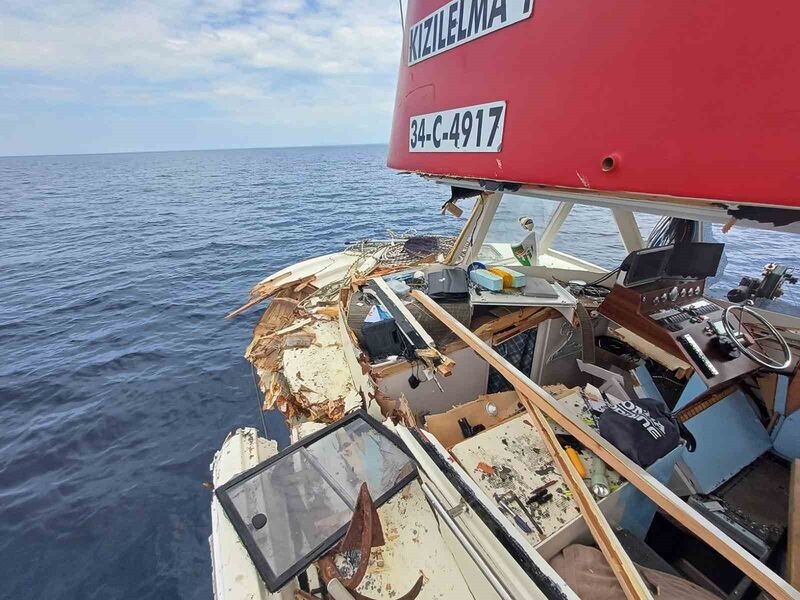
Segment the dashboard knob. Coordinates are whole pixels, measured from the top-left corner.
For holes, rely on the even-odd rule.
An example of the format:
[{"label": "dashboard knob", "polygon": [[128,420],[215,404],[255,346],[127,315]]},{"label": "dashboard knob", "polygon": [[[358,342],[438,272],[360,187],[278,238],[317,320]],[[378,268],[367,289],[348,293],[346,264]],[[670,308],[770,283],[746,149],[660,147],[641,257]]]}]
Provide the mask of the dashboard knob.
[{"label": "dashboard knob", "polygon": [[653,304],[655,305],[659,304],[659,297],[657,296],[653,298]]},{"label": "dashboard knob", "polygon": [[667,300],[667,293],[662,293],[662,294],[660,297],[660,298],[662,302],[666,302]]},{"label": "dashboard knob", "polygon": [[673,287],[669,292],[669,300],[673,302],[677,300],[679,296],[679,291],[677,287]]},{"label": "dashboard knob", "polygon": [[700,295],[701,294],[701,290],[700,286],[695,287],[695,291],[694,289],[696,295]]},{"label": "dashboard knob", "polygon": [[688,291],[688,296],[690,296],[690,297],[694,295],[694,289],[692,288],[691,287]]},{"label": "dashboard knob", "polygon": [[684,288],[680,290],[680,296],[682,297],[686,297],[687,293],[686,289]]}]

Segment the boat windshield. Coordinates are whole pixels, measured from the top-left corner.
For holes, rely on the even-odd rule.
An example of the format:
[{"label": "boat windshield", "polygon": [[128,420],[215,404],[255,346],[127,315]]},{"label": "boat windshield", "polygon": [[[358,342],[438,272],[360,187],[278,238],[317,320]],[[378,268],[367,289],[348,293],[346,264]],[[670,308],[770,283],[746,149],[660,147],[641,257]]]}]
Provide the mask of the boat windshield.
[{"label": "boat windshield", "polygon": [[[729,291],[739,286],[744,277],[760,280],[766,264],[771,263],[790,268],[798,267],[795,249],[800,246],[800,234],[740,227],[735,227],[723,234],[722,225],[705,223],[702,229],[702,241],[725,243],[725,250],[717,275],[709,279],[707,289],[710,296],[725,300]],[[610,209],[604,207],[575,204],[548,248],[609,270],[617,267],[627,255]],[[502,199],[486,235],[478,259],[489,262],[514,261],[511,246],[522,242],[530,232],[520,223],[527,219],[531,220],[538,239],[540,256],[546,249],[541,245],[542,234],[559,205],[557,201],[505,194]],[[759,308],[794,316],[800,316],[800,286],[785,282],[782,287],[782,295],[775,297],[756,297],[753,302]],[[645,242],[661,216],[645,213],[635,213],[636,221]]]},{"label": "boat windshield", "polygon": [[[551,249],[562,252],[607,269],[613,269],[624,259],[627,254],[618,234],[609,208],[584,205],[575,205],[550,246]],[[505,254],[504,250],[510,252],[510,248],[503,247],[520,243],[530,232],[520,224],[521,220],[528,219],[532,220],[537,239],[541,240],[543,231],[559,205],[556,201],[505,194],[500,203],[484,240],[484,246],[492,246],[481,251],[485,259],[491,260],[493,251]],[[658,217],[652,217],[654,223]]]}]

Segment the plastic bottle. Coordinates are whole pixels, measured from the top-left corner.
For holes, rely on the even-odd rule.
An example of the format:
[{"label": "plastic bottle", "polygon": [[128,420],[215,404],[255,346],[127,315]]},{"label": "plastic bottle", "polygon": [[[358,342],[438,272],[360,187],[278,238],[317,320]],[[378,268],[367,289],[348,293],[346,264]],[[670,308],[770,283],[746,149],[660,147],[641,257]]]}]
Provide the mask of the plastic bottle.
[{"label": "plastic bottle", "polygon": [[512,245],[511,249],[513,254],[521,265],[526,266],[534,266],[538,265],[538,254],[537,241],[534,221],[528,217],[520,217],[518,221],[521,226],[529,232],[521,242]]}]

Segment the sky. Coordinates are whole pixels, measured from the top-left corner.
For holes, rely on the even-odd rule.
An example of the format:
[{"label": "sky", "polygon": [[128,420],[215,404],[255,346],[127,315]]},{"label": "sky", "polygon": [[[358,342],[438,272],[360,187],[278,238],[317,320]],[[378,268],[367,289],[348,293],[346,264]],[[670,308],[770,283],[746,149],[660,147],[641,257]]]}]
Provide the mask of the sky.
[{"label": "sky", "polygon": [[0,155],[54,154],[366,143],[388,142],[402,35],[398,1],[394,0],[1,0],[0,5]]}]

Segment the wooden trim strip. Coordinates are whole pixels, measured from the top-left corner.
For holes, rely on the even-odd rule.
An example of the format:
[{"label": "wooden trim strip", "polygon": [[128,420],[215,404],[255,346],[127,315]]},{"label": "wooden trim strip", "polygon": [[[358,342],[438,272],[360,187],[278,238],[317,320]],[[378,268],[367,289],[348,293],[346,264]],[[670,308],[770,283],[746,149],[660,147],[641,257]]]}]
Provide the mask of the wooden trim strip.
[{"label": "wooden trim strip", "polygon": [[684,502],[665,486],[601,437],[584,423],[572,419],[546,391],[532,381],[476,336],[426,295],[414,289],[412,295],[481,356],[491,364],[525,397],[550,418],[566,430],[653,501],[664,511],[727,559],[764,590],[779,600],[789,599],[800,600],[800,591],[794,589],[784,580],[745,550],[717,527]]},{"label": "wooden trim strip", "polygon": [[579,507],[584,520],[614,573],[626,596],[630,600],[652,599],[652,596],[632,561],[623,548],[588,489],[556,437],[552,429],[541,411],[533,405],[527,397],[522,396],[521,400],[537,428],[545,445],[558,465],[566,483]]},{"label": "wooden trim strip", "polygon": [[731,385],[716,392],[710,393],[706,392],[703,397],[694,400],[687,406],[679,410],[674,416],[679,422],[684,423],[690,419],[698,415],[732,394],[739,389],[737,385]]}]

